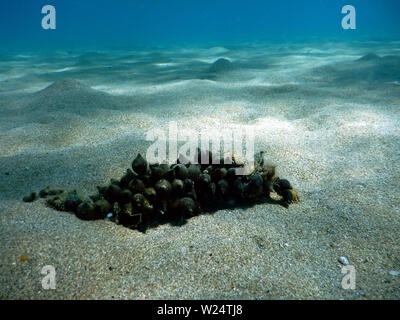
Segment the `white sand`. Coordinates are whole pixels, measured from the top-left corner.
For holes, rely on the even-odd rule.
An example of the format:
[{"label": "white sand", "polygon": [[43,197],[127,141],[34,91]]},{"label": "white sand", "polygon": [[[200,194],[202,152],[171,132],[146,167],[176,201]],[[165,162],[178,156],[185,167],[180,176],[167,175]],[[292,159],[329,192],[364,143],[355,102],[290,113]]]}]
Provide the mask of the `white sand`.
[{"label": "white sand", "polygon": [[[392,57],[371,61],[354,61],[371,51],[383,56],[398,53],[398,43],[341,44],[328,43],[249,47],[243,48],[168,49],[161,51],[78,53],[68,54],[61,51],[52,57],[32,54],[27,57],[11,57],[0,64],[0,298],[53,299],[151,299],[164,298],[187,299],[277,299],[281,298],[364,299],[400,299],[400,277],[389,274],[393,270],[400,271],[400,197],[399,193],[400,159],[400,57]],[[256,151],[266,150],[269,158],[278,165],[279,174],[291,181],[300,194],[301,201],[288,209],[272,204],[258,204],[252,207],[220,211],[195,217],[182,227],[162,225],[143,234],[105,221],[85,222],[68,213],[61,213],[46,207],[43,200],[28,204],[21,201],[22,197],[49,184],[69,189],[77,188],[86,194],[93,193],[96,185],[120,177],[138,152],[145,153],[150,143],[145,141],[145,133],[152,128],[168,129],[168,122],[174,120],[181,130],[198,130],[248,125],[256,132]],[[356,269],[356,290],[342,290],[340,256],[345,256]],[[56,267],[57,290],[42,290],[40,270],[45,264]],[[210,63],[220,57],[228,58],[236,68],[231,73],[211,74],[206,72]],[[28,261],[20,261],[23,255],[28,257]]]}]

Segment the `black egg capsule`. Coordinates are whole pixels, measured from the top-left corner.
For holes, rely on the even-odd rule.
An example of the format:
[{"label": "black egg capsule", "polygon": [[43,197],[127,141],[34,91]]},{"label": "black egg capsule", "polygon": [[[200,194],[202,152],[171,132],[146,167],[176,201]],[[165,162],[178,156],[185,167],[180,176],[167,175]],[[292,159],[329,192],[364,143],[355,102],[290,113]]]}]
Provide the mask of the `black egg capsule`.
[{"label": "black egg capsule", "polygon": [[173,168],[168,170],[167,170],[165,174],[164,173],[163,178],[171,182],[176,178],[175,174],[175,170]]},{"label": "black egg capsule", "polygon": [[207,193],[212,197],[215,196],[217,188],[216,184],[213,182],[209,184],[208,187]]},{"label": "black egg capsule", "polygon": [[76,190],[72,190],[74,191],[69,192],[64,203],[65,210],[75,212],[77,208],[82,202],[82,200],[80,196],[78,195]]},{"label": "black egg capsule", "polygon": [[194,186],[194,182],[190,179],[186,179],[183,181],[184,187],[184,192],[188,192],[192,191],[192,190]]},{"label": "black egg capsule", "polygon": [[140,175],[145,175],[148,169],[148,164],[145,158],[142,157],[140,153],[139,153],[132,163],[132,167],[133,171]]},{"label": "black egg capsule", "polygon": [[32,202],[36,200],[37,199],[37,195],[36,192],[34,192],[30,193],[27,197],[26,195],[23,199],[24,202]]},{"label": "black egg capsule", "polygon": [[189,217],[195,215],[196,205],[193,199],[188,197],[183,197],[185,198],[181,198],[178,203],[178,209],[181,215],[184,216]]},{"label": "black egg capsule", "polygon": [[237,178],[237,179],[233,181],[232,186],[232,193],[237,196],[241,198],[245,197],[244,196],[245,190],[245,185],[242,180],[241,178]]},{"label": "black egg capsule", "polygon": [[124,188],[128,187],[130,181],[136,177],[138,175],[135,175],[133,171],[131,169],[127,169],[126,173],[124,175],[120,180],[119,185]]},{"label": "black egg capsule", "polygon": [[227,169],[226,179],[231,182],[235,180],[237,177],[236,172],[236,168],[232,168],[234,167]]},{"label": "black egg capsule", "polygon": [[282,195],[283,200],[289,204],[293,202],[294,200],[294,199],[293,195],[292,190],[288,189],[284,189],[286,190],[283,190]]},{"label": "black egg capsule", "polygon": [[76,216],[81,219],[84,220],[91,220],[95,218],[95,209],[93,204],[89,201],[86,200],[79,204],[76,211]]},{"label": "black egg capsule", "polygon": [[110,184],[114,184],[115,185],[120,186],[120,181],[116,180],[118,179],[111,178],[110,180]]},{"label": "black egg capsule", "polygon": [[157,181],[163,178],[166,173],[169,169],[169,166],[166,164],[160,164],[162,165],[156,164],[152,164],[151,166],[150,164],[151,176],[153,180],[153,181]]},{"label": "black egg capsule", "polygon": [[211,178],[209,174],[206,174],[204,173],[199,176],[199,180],[198,182],[200,186],[200,187],[204,187],[211,183]]},{"label": "black egg capsule", "polygon": [[175,178],[182,180],[188,178],[188,171],[187,167],[183,164],[178,164],[173,167],[175,174]]},{"label": "black egg capsule", "polygon": [[256,197],[260,196],[263,192],[263,179],[260,174],[256,173],[253,173],[249,178],[249,182],[247,186],[247,193],[249,197]]},{"label": "black egg capsule", "polygon": [[229,184],[227,180],[223,179],[222,179],[218,181],[217,186],[217,192],[218,194],[223,196],[227,194],[228,194],[229,188]]},{"label": "black egg capsule", "polygon": [[195,185],[193,181],[189,179],[185,179],[183,183],[184,183],[184,195],[187,197],[189,197],[197,201],[197,194],[195,190]]},{"label": "black egg capsule", "polygon": [[150,202],[154,202],[156,198],[156,192],[154,188],[153,187],[149,187],[144,190],[144,195]]},{"label": "black egg capsule", "polygon": [[134,195],[133,194],[132,200],[132,204],[135,210],[141,211],[142,209],[145,198],[143,195],[143,194],[138,193]]},{"label": "black egg capsule", "polygon": [[99,199],[101,200],[97,200],[94,204],[94,209],[97,217],[101,219],[103,219],[105,218],[107,214],[111,212],[112,208],[111,204],[106,200],[104,199]]},{"label": "black egg capsule", "polygon": [[121,197],[122,190],[121,189],[118,185],[111,183],[108,187],[105,196],[108,201],[113,202],[120,201]]},{"label": "black egg capsule", "polygon": [[106,186],[98,186],[96,187],[98,190],[99,194],[100,194],[104,196],[106,194],[107,190],[108,187]]},{"label": "black egg capsule", "polygon": [[227,174],[227,169],[225,168],[215,168],[211,173],[211,177],[213,181],[218,181],[222,179],[225,179]]},{"label": "black egg capsule", "polygon": [[56,197],[49,198],[46,200],[46,204],[52,208],[59,211],[65,211],[64,201],[58,196],[54,196]]},{"label": "black egg capsule", "polygon": [[129,185],[129,189],[133,194],[138,193],[143,193],[145,189],[145,185],[143,181],[139,179],[135,178],[134,179],[130,181]]},{"label": "black egg capsule", "polygon": [[95,193],[97,194],[91,195],[88,197],[94,202],[98,201],[99,200],[104,199],[103,195],[99,193]]},{"label": "black egg capsule", "polygon": [[132,192],[130,190],[126,189],[125,189],[123,190],[122,190],[119,198],[119,202],[123,203],[127,203],[131,201],[132,197]]}]

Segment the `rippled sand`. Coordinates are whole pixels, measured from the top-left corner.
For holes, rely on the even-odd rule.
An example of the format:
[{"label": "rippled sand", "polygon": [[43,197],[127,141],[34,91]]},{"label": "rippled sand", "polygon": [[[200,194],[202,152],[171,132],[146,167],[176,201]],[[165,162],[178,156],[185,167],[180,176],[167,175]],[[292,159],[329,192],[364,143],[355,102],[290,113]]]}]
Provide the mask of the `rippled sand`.
[{"label": "rippled sand", "polygon": [[[399,208],[400,140],[400,42],[296,44],[224,48],[169,48],[137,51],[59,52],[53,55],[32,53],[0,56],[0,298],[55,299],[155,299],[159,298],[192,299],[277,299],[281,298],[312,299],[400,299],[400,277],[389,273],[400,270],[400,212]],[[143,234],[105,221],[85,222],[68,213],[61,213],[46,207],[42,199],[31,204],[22,202],[22,197],[49,184],[67,188],[78,188],[88,195],[112,177],[120,177],[138,152],[145,153],[151,142],[145,141],[146,133],[154,128],[168,129],[169,121],[175,121],[181,132],[221,129],[227,127],[250,128],[256,136],[255,151],[265,150],[281,175],[289,179],[298,191],[301,201],[288,209],[274,204],[257,204],[250,208],[238,208],[197,216],[183,226],[162,225]],[[345,256],[356,269],[356,290],[343,290],[340,256]],[[45,264],[56,267],[57,289],[47,291],[42,289],[40,271]],[[231,60],[232,70],[210,72],[210,65],[220,57]],[[23,255],[28,257],[28,261],[20,261]]]}]

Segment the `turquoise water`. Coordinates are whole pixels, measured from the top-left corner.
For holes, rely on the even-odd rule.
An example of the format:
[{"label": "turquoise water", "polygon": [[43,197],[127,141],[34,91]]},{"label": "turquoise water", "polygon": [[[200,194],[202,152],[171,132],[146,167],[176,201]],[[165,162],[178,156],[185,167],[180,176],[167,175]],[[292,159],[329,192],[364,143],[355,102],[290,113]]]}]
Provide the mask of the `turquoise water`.
[{"label": "turquoise water", "polygon": [[[396,0],[337,0],[325,1],[321,0],[247,1],[179,1],[175,0],[167,1],[162,0],[144,1],[107,1],[103,0],[91,1],[86,0],[64,1],[57,0],[47,1],[15,0],[17,1],[0,1],[0,51],[31,49],[98,47],[106,48],[125,47],[199,45],[206,46],[259,42],[318,41],[330,39],[397,39],[400,33],[400,2]],[[356,10],[356,30],[343,30],[341,24],[343,16],[341,12],[342,6],[352,4]],[[42,6],[49,4],[56,8],[56,30],[44,30],[41,26],[41,21],[44,16],[41,12]]]}]

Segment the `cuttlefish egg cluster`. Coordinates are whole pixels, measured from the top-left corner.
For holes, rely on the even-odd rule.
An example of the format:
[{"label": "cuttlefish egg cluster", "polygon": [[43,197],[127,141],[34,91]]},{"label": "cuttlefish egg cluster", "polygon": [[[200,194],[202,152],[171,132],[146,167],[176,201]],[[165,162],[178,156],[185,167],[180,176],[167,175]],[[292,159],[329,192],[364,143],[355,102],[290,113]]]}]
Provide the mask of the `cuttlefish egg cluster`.
[{"label": "cuttlefish egg cluster", "polygon": [[[98,192],[86,198],[78,194],[76,190],[68,192],[47,187],[39,192],[40,196],[46,199],[48,205],[60,211],[70,211],[75,213],[77,217],[86,220],[103,219],[107,217],[116,222],[131,228],[143,227],[166,218],[181,218],[186,219],[211,209],[221,207],[231,207],[270,196],[274,192],[281,197],[281,203],[286,206],[298,200],[297,195],[288,180],[279,178],[275,174],[275,166],[264,164],[263,152],[257,155],[253,172],[247,175],[237,175],[237,168],[243,168],[244,164],[232,159],[228,161],[221,160],[219,164],[198,164],[208,159],[207,163],[212,163],[212,155],[210,151],[202,151],[198,149],[195,157],[197,164],[187,163],[179,158],[175,164],[149,164],[147,160],[139,154],[133,161],[131,166],[119,180],[112,179],[108,186],[97,186]],[[37,197],[29,196],[22,199],[27,202],[34,201]]]}]

